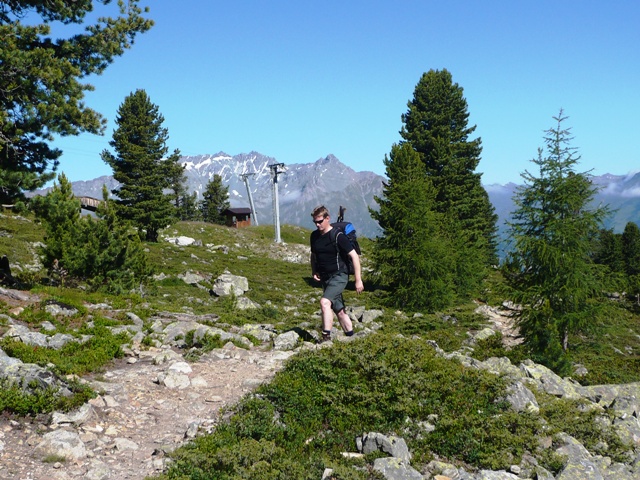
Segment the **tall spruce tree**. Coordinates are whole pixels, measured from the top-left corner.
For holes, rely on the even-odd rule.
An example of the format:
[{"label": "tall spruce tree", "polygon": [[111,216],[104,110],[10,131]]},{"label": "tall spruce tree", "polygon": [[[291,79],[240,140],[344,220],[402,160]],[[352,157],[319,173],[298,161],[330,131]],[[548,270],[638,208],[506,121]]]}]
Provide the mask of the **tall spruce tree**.
[{"label": "tall spruce tree", "polygon": [[514,300],[522,305],[518,320],[520,332],[536,360],[559,372],[566,373],[567,359],[564,354],[569,346],[569,335],[579,332],[587,327],[595,314],[592,300],[601,294],[600,269],[591,259],[593,241],[607,212],[606,208],[589,206],[597,190],[588,173],[576,173],[575,168],[580,158],[571,144],[570,130],[562,127],[566,118],[561,110],[555,120],[556,126],[546,131],[545,141],[547,154],[543,156],[544,149],[538,149],[538,158],[531,161],[540,169],[538,177],[527,171],[522,174],[525,184],[514,193],[516,209],[509,224],[509,232],[513,247],[505,266],[506,277],[514,292]]},{"label": "tall spruce tree", "polygon": [[413,99],[408,102],[408,110],[402,117],[403,125],[400,134],[420,155],[425,171],[436,191],[436,210],[456,220],[458,227],[466,231],[477,256],[487,265],[497,262],[496,247],[496,228],[497,216],[487,194],[481,183],[481,174],[476,172],[482,150],[480,137],[473,140],[469,138],[477,127],[468,125],[468,106],[461,87],[453,82],[451,73],[445,70],[430,70],[423,74],[415,89]]},{"label": "tall spruce tree", "polygon": [[376,270],[379,274],[381,283],[390,288],[392,303],[409,308],[434,310],[450,305],[456,295],[454,276],[456,268],[453,249],[444,230],[444,215],[435,210],[435,192],[430,179],[426,176],[419,154],[407,143],[400,145],[393,145],[389,156],[384,159],[388,180],[383,189],[383,196],[375,198],[380,207],[378,211],[369,210],[382,229],[382,234],[375,243],[372,254]]},{"label": "tall spruce tree", "polygon": [[222,184],[222,178],[219,174],[214,174],[213,178],[208,182],[203,193],[203,199],[200,204],[200,210],[204,221],[209,223],[224,224],[225,220],[223,212],[230,207],[229,196],[229,187]]},{"label": "tall spruce tree", "polygon": [[[152,21],[144,18],[136,0],[118,2],[120,14],[114,18],[103,16],[80,33],[73,24],[82,25],[95,5],[110,3],[87,0],[72,2],[54,1],[50,2],[13,0],[0,2],[0,104],[0,203],[11,203],[24,197],[23,192],[39,188],[54,177],[62,151],[51,145],[54,135],[67,136],[86,132],[102,134],[105,124],[103,116],[83,104],[84,92],[93,90],[92,86],[84,81],[88,76],[101,74],[112,61],[132,45],[137,34],[145,32],[153,25]],[[50,32],[53,23],[60,38],[68,30],[68,38],[51,39]],[[28,15],[28,23],[20,21]]]},{"label": "tall spruce tree", "polygon": [[168,149],[166,143],[168,139],[168,130],[162,126],[164,119],[157,106],[153,104],[145,91],[140,89],[125,98],[118,110],[116,121],[117,127],[109,144],[115,150],[116,156],[107,150],[102,151],[101,158],[113,168],[114,177],[121,185],[111,192],[118,197],[116,201],[117,213],[124,218],[132,221],[146,241],[156,242],[158,238],[158,231],[175,221],[177,212],[174,203],[174,194],[164,192],[169,191],[175,186],[176,172],[183,167],[178,165],[180,155],[178,149],[167,157]]}]

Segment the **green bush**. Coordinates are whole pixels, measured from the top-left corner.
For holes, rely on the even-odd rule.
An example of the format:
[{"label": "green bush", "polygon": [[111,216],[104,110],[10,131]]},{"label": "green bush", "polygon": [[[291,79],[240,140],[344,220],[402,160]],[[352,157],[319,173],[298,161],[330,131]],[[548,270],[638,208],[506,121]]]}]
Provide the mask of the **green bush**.
[{"label": "green bush", "polygon": [[64,396],[54,388],[41,389],[11,383],[6,379],[0,379],[0,412],[6,412],[16,414],[21,416],[34,415],[56,411],[69,411],[79,407],[96,396],[92,389],[86,385],[75,382],[68,383],[72,394],[71,396]]},{"label": "green bush", "polygon": [[[433,348],[424,341],[404,338],[394,335],[378,335],[347,343],[339,343],[328,349],[302,353],[292,358],[270,384],[259,387],[254,396],[247,397],[235,407],[230,422],[220,426],[213,435],[196,440],[193,445],[175,453],[176,464],[169,471],[167,478],[241,478],[254,468],[265,468],[268,472],[283,471],[283,464],[307,473],[286,478],[319,478],[325,466],[348,468],[354,461],[342,458],[342,451],[355,451],[355,437],[371,431],[401,435],[407,442],[416,462],[423,463],[437,455],[485,468],[505,468],[519,460],[524,451],[534,445],[540,426],[532,415],[512,413],[504,401],[505,385],[501,379],[485,372],[464,369],[458,362],[437,357]],[[427,433],[418,422],[428,421],[433,414],[437,416],[435,432]],[[347,469],[357,478],[371,478],[366,472]],[[268,458],[261,453],[267,446],[273,454]],[[250,478],[280,478],[267,476]]]},{"label": "green bush", "polygon": [[212,351],[214,349],[223,347],[226,342],[222,341],[220,335],[212,335],[207,333],[197,341],[195,338],[195,329],[187,332],[184,339],[186,348],[191,350],[185,355],[185,359],[193,362],[198,360],[202,354]]},{"label": "green bush", "polygon": [[61,285],[85,281],[94,289],[100,289],[117,294],[127,292],[145,282],[152,273],[147,257],[137,234],[129,230],[129,226],[118,218],[111,201],[107,200],[107,189],[103,187],[103,203],[97,210],[98,220],[80,216],[80,202],[73,195],[70,183],[62,173],[58,178],[59,182],[46,196],[33,198],[32,205],[37,217],[43,222],[45,233],[45,246],[41,248],[42,261],[54,280]]},{"label": "green bush", "polygon": [[121,358],[123,354],[120,346],[128,340],[128,334],[113,335],[109,329],[98,326],[92,330],[92,338],[83,343],[77,342],[69,342],[60,349],[43,348],[8,339],[0,340],[0,346],[8,355],[19,359],[26,363],[33,363],[42,366],[53,363],[57,372],[62,375],[74,374],[79,375],[102,370],[106,364],[115,358]]}]

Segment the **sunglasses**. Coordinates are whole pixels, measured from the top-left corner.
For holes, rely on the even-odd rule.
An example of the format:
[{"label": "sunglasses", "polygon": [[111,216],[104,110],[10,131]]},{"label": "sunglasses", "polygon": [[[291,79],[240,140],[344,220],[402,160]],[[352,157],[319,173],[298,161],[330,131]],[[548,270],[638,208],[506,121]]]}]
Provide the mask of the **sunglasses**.
[{"label": "sunglasses", "polygon": [[320,220],[315,220],[314,218],[313,222],[316,224],[321,224],[326,218],[325,216],[324,218]]}]

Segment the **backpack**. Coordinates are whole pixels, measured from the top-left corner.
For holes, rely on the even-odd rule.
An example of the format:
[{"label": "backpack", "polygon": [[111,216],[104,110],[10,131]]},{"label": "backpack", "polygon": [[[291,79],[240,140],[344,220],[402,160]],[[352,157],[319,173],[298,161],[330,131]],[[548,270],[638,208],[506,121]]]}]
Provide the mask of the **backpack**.
[{"label": "backpack", "polygon": [[361,256],[361,250],[357,238],[355,227],[350,222],[346,222],[337,222],[330,224],[333,228],[330,232],[332,242],[334,243],[343,261],[347,266],[349,275],[353,275],[355,272],[353,264],[350,257],[339,249],[337,242],[337,236],[341,233],[345,235],[350,242],[357,254]]}]

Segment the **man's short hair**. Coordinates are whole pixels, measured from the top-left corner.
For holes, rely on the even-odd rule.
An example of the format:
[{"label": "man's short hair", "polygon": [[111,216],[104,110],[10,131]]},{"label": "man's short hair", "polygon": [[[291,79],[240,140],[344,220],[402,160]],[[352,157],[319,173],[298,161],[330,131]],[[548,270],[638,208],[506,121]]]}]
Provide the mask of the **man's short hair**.
[{"label": "man's short hair", "polygon": [[329,216],[329,212],[327,208],[323,205],[322,205],[315,207],[311,214],[312,217],[315,218],[319,216],[327,217]]}]

